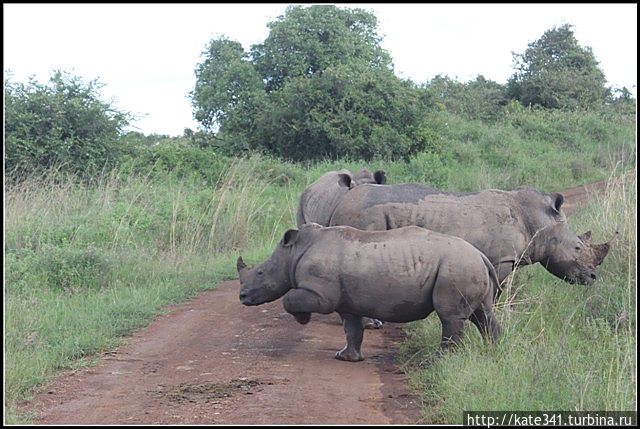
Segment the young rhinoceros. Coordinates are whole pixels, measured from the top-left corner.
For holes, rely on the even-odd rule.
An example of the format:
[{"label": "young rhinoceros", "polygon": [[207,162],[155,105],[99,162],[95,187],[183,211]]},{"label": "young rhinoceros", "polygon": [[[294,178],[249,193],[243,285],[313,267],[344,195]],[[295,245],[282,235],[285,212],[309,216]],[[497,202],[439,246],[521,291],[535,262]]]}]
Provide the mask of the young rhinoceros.
[{"label": "young rhinoceros", "polygon": [[484,336],[494,341],[498,341],[500,329],[492,310],[493,297],[499,285],[494,268],[485,256],[471,245],[461,239],[413,226],[387,231],[370,232],[344,226],[324,228],[317,224],[305,224],[299,230],[293,229],[288,230],[269,259],[251,269],[239,257],[237,264],[241,285],[239,297],[242,304],[249,306],[263,304],[284,296],[283,306],[301,325],[309,322],[312,313],[328,314],[335,311],[341,315],[347,340],[346,346],[335,355],[337,359],[356,362],[364,359],[360,349],[363,339],[362,317],[367,316],[390,322],[407,322],[425,318],[435,310],[442,323],[442,347],[447,348],[461,339],[465,320],[470,319]]}]

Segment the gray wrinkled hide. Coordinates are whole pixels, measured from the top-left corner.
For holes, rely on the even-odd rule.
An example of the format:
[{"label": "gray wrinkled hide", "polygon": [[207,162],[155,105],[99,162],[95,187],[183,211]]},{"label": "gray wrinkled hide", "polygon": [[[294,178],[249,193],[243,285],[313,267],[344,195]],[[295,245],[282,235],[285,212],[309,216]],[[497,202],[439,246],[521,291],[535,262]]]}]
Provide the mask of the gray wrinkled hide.
[{"label": "gray wrinkled hide", "polygon": [[396,185],[363,185],[349,191],[335,210],[329,225],[348,225],[365,230],[387,230],[410,225],[415,225],[462,238],[483,252],[496,268],[501,283],[517,266],[539,262],[555,275],[570,282],[586,284],[592,283],[595,278],[595,267],[601,263],[609,249],[608,245],[594,245],[571,232],[561,211],[563,199],[560,194],[545,195],[529,187],[512,191],[488,190],[475,193],[448,193],[417,184]]},{"label": "gray wrinkled hide", "polygon": [[342,316],[348,345],[335,356],[339,359],[354,361],[362,360],[360,349],[363,329],[361,317],[366,316],[393,322],[407,322],[424,318],[435,310],[443,324],[443,348],[461,339],[464,320],[470,318],[483,333],[497,341],[499,329],[492,312],[493,297],[499,286],[493,266],[481,252],[461,239],[416,227],[402,228],[390,231],[363,231],[348,227],[336,227],[324,228],[316,224],[306,224],[298,230],[289,230],[268,260],[252,268],[246,268],[240,257],[238,264],[241,284],[240,299],[244,305],[257,305],[277,299],[285,294],[284,307],[301,323],[307,323],[312,312],[327,314],[336,311]]},{"label": "gray wrinkled hide", "polygon": [[332,214],[334,210],[349,190],[354,187],[363,184],[383,184],[385,181],[385,176],[383,171],[377,171],[372,173],[365,168],[356,174],[344,169],[339,171],[331,171],[324,174],[305,189],[300,197],[296,219],[298,227],[306,223],[317,223],[323,226],[328,226]]}]

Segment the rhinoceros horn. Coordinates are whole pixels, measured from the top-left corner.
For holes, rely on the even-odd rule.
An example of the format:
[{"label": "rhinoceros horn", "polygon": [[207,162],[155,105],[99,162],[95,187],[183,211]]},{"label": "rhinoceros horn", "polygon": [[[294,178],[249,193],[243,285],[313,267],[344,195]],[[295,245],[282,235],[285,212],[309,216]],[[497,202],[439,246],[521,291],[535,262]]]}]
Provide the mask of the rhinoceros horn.
[{"label": "rhinoceros horn", "polygon": [[595,255],[596,262],[596,266],[601,264],[608,253],[612,245],[618,236],[618,231],[616,231],[612,238],[607,242],[593,246]]},{"label": "rhinoceros horn", "polygon": [[240,255],[237,261],[237,271],[239,272],[245,269],[247,266],[244,262],[241,256]]},{"label": "rhinoceros horn", "polygon": [[590,243],[592,235],[591,230],[590,230],[579,236],[577,237],[582,241],[586,243]]}]

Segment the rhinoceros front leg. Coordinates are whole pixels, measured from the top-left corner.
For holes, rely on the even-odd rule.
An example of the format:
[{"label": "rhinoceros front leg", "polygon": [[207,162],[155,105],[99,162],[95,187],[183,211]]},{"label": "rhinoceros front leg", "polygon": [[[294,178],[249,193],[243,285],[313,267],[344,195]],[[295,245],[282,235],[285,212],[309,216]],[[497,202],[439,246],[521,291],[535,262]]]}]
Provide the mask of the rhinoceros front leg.
[{"label": "rhinoceros front leg", "polygon": [[347,342],[346,346],[335,354],[336,359],[353,362],[365,360],[360,350],[363,339],[364,330],[362,321],[362,317],[344,313],[339,313],[343,321],[343,325],[346,336]]},{"label": "rhinoceros front leg", "polygon": [[283,303],[285,310],[294,316],[294,317],[299,323],[304,324],[308,323],[310,320],[312,312],[327,314],[332,312],[333,309],[329,303],[318,295],[308,290],[302,289],[293,289],[286,294],[284,298]]}]

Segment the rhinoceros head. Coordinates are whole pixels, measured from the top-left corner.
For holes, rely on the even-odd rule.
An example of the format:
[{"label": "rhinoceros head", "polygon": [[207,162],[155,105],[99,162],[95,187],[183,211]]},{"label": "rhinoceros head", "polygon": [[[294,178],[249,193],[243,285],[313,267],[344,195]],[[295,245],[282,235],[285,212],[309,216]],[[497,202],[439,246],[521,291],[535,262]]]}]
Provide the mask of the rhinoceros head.
[{"label": "rhinoceros head", "polygon": [[249,306],[258,305],[276,300],[284,295],[291,287],[291,283],[289,275],[289,262],[291,258],[291,249],[297,238],[298,230],[291,229],[287,231],[269,259],[262,263],[253,267],[248,267],[244,262],[241,256],[237,259],[237,268],[240,280],[240,292],[239,297],[242,304]]},{"label": "rhinoceros head", "polygon": [[359,173],[355,175],[355,179],[356,185],[367,184],[386,184],[386,176],[384,170],[378,170],[372,173],[367,169],[363,168]]},{"label": "rhinoceros head", "polygon": [[610,249],[614,238],[605,243],[599,244],[592,244],[590,230],[578,237],[570,231],[566,223],[562,223],[549,228],[545,242],[544,257],[540,262],[547,270],[556,276],[570,283],[585,284],[592,284],[596,278],[595,268],[603,262]]},{"label": "rhinoceros head", "polygon": [[571,232],[562,208],[564,201],[563,195],[559,193],[544,194],[532,188],[524,187],[516,190],[515,195],[521,206],[524,220],[531,231],[536,231],[531,244],[530,255],[534,256],[530,262],[539,262],[551,273],[567,282],[581,284],[592,284],[596,278],[595,268],[601,264],[609,251],[613,239],[606,243],[594,245],[591,241],[591,230],[579,236]]},{"label": "rhinoceros head", "polygon": [[355,174],[352,173],[347,170],[342,170],[338,175],[338,182],[339,186],[349,188],[364,184],[386,184],[386,173],[382,170],[378,170],[372,173],[364,167],[359,173]]}]

